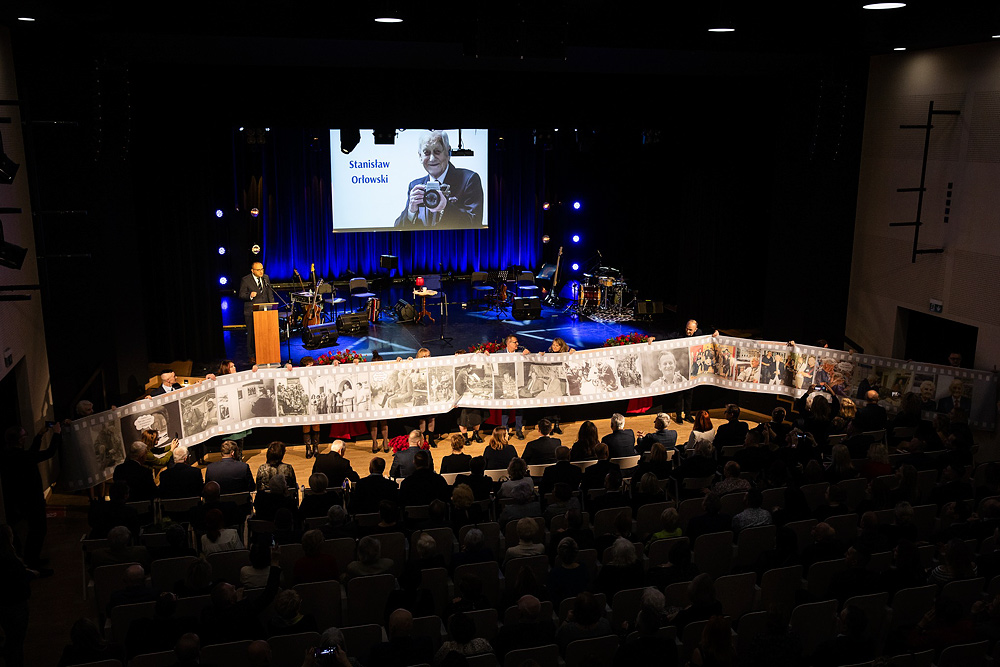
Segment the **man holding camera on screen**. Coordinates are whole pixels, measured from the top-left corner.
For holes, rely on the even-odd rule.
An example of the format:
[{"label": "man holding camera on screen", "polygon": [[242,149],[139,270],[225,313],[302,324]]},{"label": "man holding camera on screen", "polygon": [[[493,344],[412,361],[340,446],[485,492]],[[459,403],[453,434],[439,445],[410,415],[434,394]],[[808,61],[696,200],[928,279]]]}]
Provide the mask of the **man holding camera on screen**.
[{"label": "man holding camera on screen", "polygon": [[421,133],[418,144],[418,154],[427,176],[409,182],[407,206],[396,220],[394,226],[398,229],[455,229],[480,227],[483,219],[483,192],[481,180],[477,173],[450,165],[451,147],[447,133],[439,131]]}]

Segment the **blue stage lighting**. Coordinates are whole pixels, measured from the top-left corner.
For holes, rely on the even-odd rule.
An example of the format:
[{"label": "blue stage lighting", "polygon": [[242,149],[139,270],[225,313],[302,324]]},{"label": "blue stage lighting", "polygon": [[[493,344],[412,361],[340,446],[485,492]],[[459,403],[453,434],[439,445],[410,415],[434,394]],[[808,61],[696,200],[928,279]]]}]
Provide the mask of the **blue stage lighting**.
[{"label": "blue stage lighting", "polygon": [[572,237],[572,241],[575,243],[579,243],[580,241],[580,236],[575,234]]},{"label": "blue stage lighting", "polygon": [[217,209],[215,212],[216,217],[218,218],[222,218],[223,216],[223,212],[221,209]]},{"label": "blue stage lighting", "polygon": [[224,286],[228,283],[228,279],[224,276],[223,276],[219,278],[219,284]]},{"label": "blue stage lighting", "polygon": [[574,210],[580,210],[581,206],[581,202],[579,201],[575,201],[572,206]]},{"label": "blue stage lighting", "polygon": [[226,253],[226,249],[224,246],[220,246],[218,249],[218,254],[223,255],[227,254]]},{"label": "blue stage lighting", "polygon": [[579,269],[579,264],[575,262],[571,265],[571,267],[574,271],[578,271]]}]

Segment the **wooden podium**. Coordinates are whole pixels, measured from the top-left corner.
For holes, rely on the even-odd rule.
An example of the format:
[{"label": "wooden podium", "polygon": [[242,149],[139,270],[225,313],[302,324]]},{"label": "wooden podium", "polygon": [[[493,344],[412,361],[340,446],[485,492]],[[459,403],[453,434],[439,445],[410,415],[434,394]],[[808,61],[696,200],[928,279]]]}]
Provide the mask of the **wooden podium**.
[{"label": "wooden podium", "polygon": [[278,303],[253,303],[253,319],[256,359],[257,365],[274,364],[280,364],[281,357],[278,312],[275,308]]}]

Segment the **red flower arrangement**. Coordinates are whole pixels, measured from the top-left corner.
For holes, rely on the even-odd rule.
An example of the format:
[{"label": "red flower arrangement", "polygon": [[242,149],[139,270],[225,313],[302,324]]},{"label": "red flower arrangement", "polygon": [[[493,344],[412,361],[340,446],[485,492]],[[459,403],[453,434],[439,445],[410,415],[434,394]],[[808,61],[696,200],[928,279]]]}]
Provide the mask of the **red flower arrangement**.
[{"label": "red flower arrangement", "polygon": [[[393,454],[409,448],[409,435],[399,435],[389,440],[389,445]],[[422,442],[421,449],[429,450],[430,445],[426,438]]]},{"label": "red flower arrangement", "polygon": [[334,361],[338,364],[363,363],[367,360],[359,353],[349,349],[347,350],[336,350],[332,352],[326,352],[316,358],[315,365],[334,365]]},{"label": "red flower arrangement", "polygon": [[647,343],[656,339],[651,336],[637,332],[630,333],[607,339],[604,343],[603,347],[608,347],[629,345]]},{"label": "red flower arrangement", "polygon": [[497,353],[503,351],[505,348],[503,344],[499,342],[488,342],[470,346],[466,349],[470,353]]}]

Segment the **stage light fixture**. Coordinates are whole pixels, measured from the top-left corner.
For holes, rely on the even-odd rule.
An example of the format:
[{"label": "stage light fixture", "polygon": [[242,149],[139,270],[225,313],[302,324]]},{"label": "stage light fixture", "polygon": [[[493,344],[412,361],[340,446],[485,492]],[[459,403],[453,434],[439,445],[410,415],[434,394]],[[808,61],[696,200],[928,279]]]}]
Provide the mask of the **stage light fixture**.
[{"label": "stage light fixture", "polygon": [[580,236],[578,235],[573,235],[572,237],[572,241],[575,243],[579,243],[580,241]]},{"label": "stage light fixture", "polygon": [[906,47],[895,47],[894,46],[893,51],[905,51],[907,50]]},{"label": "stage light fixture", "polygon": [[550,203],[548,202],[544,202],[542,206],[542,209],[546,211],[548,211],[550,208]]},{"label": "stage light fixture", "polygon": [[870,3],[863,5],[863,9],[870,10],[885,10],[902,8],[906,6],[906,2],[877,2],[875,3]]},{"label": "stage light fixture", "polygon": [[22,267],[27,254],[27,249],[23,247],[19,246],[5,240],[2,221],[0,221],[0,265],[15,270],[20,270]]},{"label": "stage light fixture", "polygon": [[579,270],[579,264],[575,262],[571,265],[572,270],[577,271]]},{"label": "stage light fixture", "polygon": [[218,249],[218,254],[221,255],[225,255],[226,253],[226,249],[224,246],[220,246]]},{"label": "stage light fixture", "polygon": [[215,212],[215,215],[216,217],[221,219],[222,218],[224,214],[222,210],[221,209],[217,209]]},{"label": "stage light fixture", "polygon": [[731,27],[714,27],[708,29],[708,32],[719,33],[724,33],[735,32],[735,28]]},{"label": "stage light fixture", "polygon": [[260,253],[261,249],[259,245],[258,244],[254,244],[251,248],[251,252],[255,255]]},{"label": "stage light fixture", "polygon": [[[20,165],[12,160],[5,152],[3,146],[2,137],[0,137],[0,183],[9,185],[13,182]],[[10,119],[8,118],[3,120],[7,123]]]},{"label": "stage light fixture", "polygon": [[18,19],[17,20],[25,22],[33,22],[37,19],[35,19],[31,17],[18,17]]},{"label": "stage light fixture", "polygon": [[228,298],[224,298],[221,302],[221,309],[224,311],[228,310],[229,304],[229,302]]},{"label": "stage light fixture", "polygon": [[575,201],[572,206],[574,210],[580,210],[582,205],[580,201]]},{"label": "stage light fixture", "polygon": [[348,154],[352,152],[360,142],[360,129],[347,129],[345,130],[341,130],[341,153]]},{"label": "stage light fixture", "polygon": [[255,207],[251,209],[250,213],[253,218],[254,218],[258,217],[259,213],[259,209]]},{"label": "stage light fixture", "polygon": [[240,126],[238,129],[238,131],[243,132],[244,130],[244,126]]},{"label": "stage light fixture", "polygon": [[543,235],[542,240],[543,244],[546,244],[550,242],[550,236],[546,234],[547,235]]},{"label": "stage light fixture", "polygon": [[228,281],[227,277],[223,276],[222,275],[219,279],[219,284],[223,286],[227,285]]}]

